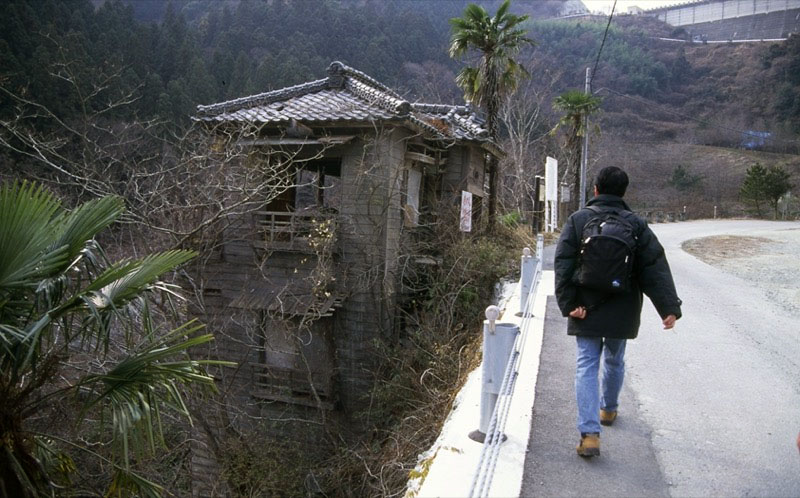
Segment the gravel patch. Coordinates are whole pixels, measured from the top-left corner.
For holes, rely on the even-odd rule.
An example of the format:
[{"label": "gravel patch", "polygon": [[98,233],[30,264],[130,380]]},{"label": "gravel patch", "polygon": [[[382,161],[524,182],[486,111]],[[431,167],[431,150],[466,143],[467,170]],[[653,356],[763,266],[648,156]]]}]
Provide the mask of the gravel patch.
[{"label": "gravel patch", "polygon": [[786,310],[789,314],[800,316],[800,229],[793,228],[760,232],[751,236],[719,235],[687,240],[682,245],[683,250],[703,261],[745,280],[764,291],[768,297]]}]

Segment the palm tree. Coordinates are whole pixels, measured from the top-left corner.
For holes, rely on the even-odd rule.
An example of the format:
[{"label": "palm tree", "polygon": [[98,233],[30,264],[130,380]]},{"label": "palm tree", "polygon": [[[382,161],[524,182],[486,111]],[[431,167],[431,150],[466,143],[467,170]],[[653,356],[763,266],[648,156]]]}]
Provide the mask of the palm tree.
[{"label": "palm tree", "polygon": [[[191,360],[186,354],[187,348],[210,341],[212,336],[195,334],[201,327],[193,321],[166,332],[151,307],[155,297],[164,304],[177,295],[175,286],[157,279],[193,257],[194,252],[176,250],[109,264],[94,237],[123,213],[122,199],[107,197],[88,202],[71,211],[63,210],[54,196],[35,184],[16,183],[0,186],[0,401],[0,496],[33,496],[62,494],[81,473],[76,463],[91,458],[108,470],[106,495],[161,496],[164,489],[133,471],[129,454],[142,455],[142,450],[153,450],[161,439],[161,411],[166,406],[188,417],[181,390],[184,384],[198,383],[213,387],[213,379],[203,371],[203,365],[216,362]],[[74,489],[73,494],[99,494],[85,489]],[[72,458],[77,451],[84,455],[79,459]]]},{"label": "palm tree", "polygon": [[[462,17],[451,19],[452,36],[449,51],[450,57],[459,58],[471,50],[480,54],[476,65],[463,68],[456,78],[456,82],[463,89],[467,101],[483,107],[486,112],[488,130],[492,139],[497,142],[498,136],[499,112],[503,98],[515,89],[520,79],[529,74],[514,58],[524,46],[534,44],[533,40],[526,37],[527,31],[519,26],[528,19],[527,15],[519,16],[509,13],[510,0],[505,0],[492,17],[484,8],[475,4],[469,4],[465,9]],[[488,212],[490,231],[494,224],[496,204],[497,157],[491,156],[489,161],[488,170],[490,187]]]},{"label": "palm tree", "polygon": [[580,168],[582,153],[582,143],[581,139],[587,132],[587,117],[600,111],[602,99],[578,90],[569,90],[554,99],[553,104],[554,109],[564,114],[554,130],[562,126],[567,128],[566,135],[566,150],[569,155],[570,162],[569,167],[572,173],[572,191],[571,202],[573,211],[578,210],[580,199]]}]

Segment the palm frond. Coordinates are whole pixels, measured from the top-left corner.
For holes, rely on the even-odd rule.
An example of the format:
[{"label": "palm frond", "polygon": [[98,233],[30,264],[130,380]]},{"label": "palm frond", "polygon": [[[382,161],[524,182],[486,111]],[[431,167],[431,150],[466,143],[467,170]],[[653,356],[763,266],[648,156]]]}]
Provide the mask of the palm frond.
[{"label": "palm frond", "polygon": [[33,309],[50,309],[60,304],[73,278],[67,271],[83,260],[95,265],[95,245],[92,238],[117,218],[122,211],[122,201],[114,196],[87,202],[71,212],[61,211],[60,204],[54,196],[40,186],[23,182],[3,186],[0,190],[0,292],[15,297],[2,302],[0,308],[5,322],[24,328]]},{"label": "palm frond", "polygon": [[10,348],[15,345],[20,341],[24,339],[25,335],[24,331],[13,325],[12,324],[0,323],[0,347],[3,351],[3,354],[11,354]]},{"label": "palm frond", "polygon": [[41,435],[36,435],[33,437],[34,447],[34,455],[47,474],[52,478],[58,478],[66,485],[70,485],[72,475],[77,472],[77,467],[74,461],[70,455],[58,449],[51,438]]},{"label": "palm frond", "polygon": [[108,498],[116,497],[120,498],[133,496],[151,498],[159,498],[163,497],[165,491],[163,487],[151,481],[136,473],[121,467],[116,467],[114,474],[108,489],[104,496]]},{"label": "palm frond", "polygon": [[477,27],[483,27],[489,24],[490,20],[490,17],[487,11],[481,6],[474,3],[470,3],[465,8],[463,18],[464,19]]},{"label": "palm frond", "polygon": [[70,260],[75,259],[85,247],[87,241],[95,237],[95,235],[115,221],[124,211],[124,203],[121,198],[114,196],[109,196],[88,201],[63,217],[57,224],[60,228],[58,236],[52,245],[54,247],[68,246],[68,256]]},{"label": "palm frond", "polygon": [[483,39],[486,32],[490,25],[491,21],[487,11],[481,6],[474,4],[469,4],[464,11],[463,17],[453,18],[449,20],[453,34],[451,40],[449,51],[450,56],[454,58],[462,57],[470,48],[475,48],[483,43]]},{"label": "palm frond", "polygon": [[479,69],[467,66],[460,71],[456,78],[457,85],[464,90],[465,98],[467,101],[472,102],[477,105],[482,105],[483,97],[480,91],[481,89],[481,75]]},{"label": "palm frond", "polygon": [[[161,412],[166,406],[188,417],[189,413],[183,398],[185,384],[197,383],[213,389],[215,380],[204,371],[205,365],[230,365],[226,362],[191,360],[186,351],[211,340],[211,334],[199,335],[200,325],[192,321],[163,335],[158,330],[159,320],[150,319],[149,293],[160,292],[168,299],[177,294],[176,286],[159,279],[196,255],[191,251],[170,251],[107,266],[107,261],[94,237],[122,214],[122,200],[111,196],[86,203],[70,212],[64,211],[55,197],[38,185],[22,183],[0,185],[0,371],[4,392],[14,389],[0,413],[5,420],[27,419],[41,405],[71,393],[88,393],[89,399],[81,418],[93,407],[100,407],[101,425],[109,411],[115,446],[122,453],[113,462],[98,454],[94,456],[111,464],[116,471],[108,489],[109,496],[163,496],[163,488],[130,471],[130,447],[152,451],[165,440],[161,430]],[[9,445],[0,441],[0,466],[24,496],[54,495],[61,485],[68,485],[76,462],[43,439],[34,438],[33,444],[18,444],[30,435],[20,435],[24,427],[14,422],[2,437],[18,437]],[[135,349],[130,341],[122,346],[127,354],[104,373],[89,375],[75,384],[57,385],[51,373],[60,368],[74,348],[88,354],[92,339],[108,347],[112,322],[141,343]],[[95,368],[107,367],[118,357],[100,354]],[[71,443],[61,439],[58,447]]]},{"label": "palm frond", "polygon": [[530,76],[527,70],[513,59],[509,58],[505,69],[500,78],[500,85],[504,92],[510,93],[514,91],[519,83],[520,78]]},{"label": "palm frond", "polygon": [[[74,450],[85,454],[110,466],[114,471],[108,488],[104,496],[127,497],[136,496],[163,497],[166,492],[163,487],[105,457],[101,454],[81,444],[54,435],[35,433],[34,438],[36,446],[35,450],[37,455],[47,452],[50,456],[45,455],[43,459],[49,459],[59,467],[55,470],[60,473],[65,471],[70,474],[79,471],[74,467],[75,462],[68,454],[55,449],[52,443],[57,442]],[[53,493],[44,493],[49,495]]]},{"label": "palm frond", "polygon": [[559,127],[566,126],[570,128],[568,133],[577,137],[582,137],[586,133],[585,126],[585,117],[592,115],[600,111],[602,99],[579,90],[570,90],[554,98],[553,103],[553,108],[563,114],[558,123],[550,133],[554,133]]},{"label": "palm frond", "polygon": [[86,287],[82,293],[74,297],[55,310],[51,314],[58,315],[67,312],[78,306],[84,306],[96,314],[106,311],[120,308],[129,302],[139,297],[143,292],[157,288],[165,290],[169,287],[165,285],[158,285],[157,281],[160,276],[182,264],[196,256],[196,252],[184,250],[175,250],[153,254],[139,260],[130,260],[118,262],[107,269]]},{"label": "palm frond", "polygon": [[506,15],[507,12],[510,7],[510,0],[505,0],[498,9],[495,14],[494,19],[495,24],[499,24],[503,19]]},{"label": "palm frond", "polygon": [[34,285],[41,278],[50,274],[65,264],[68,259],[68,251],[62,247],[48,248],[53,240],[54,225],[53,221],[60,209],[60,204],[54,196],[40,186],[25,182],[20,183],[4,184],[0,189],[0,289],[14,287]]},{"label": "palm frond", "polygon": [[[159,408],[163,404],[189,419],[189,413],[178,386],[196,382],[214,388],[214,379],[203,370],[204,365],[234,365],[229,362],[210,360],[192,360],[184,356],[188,349],[213,340],[213,335],[209,334],[186,338],[204,327],[195,321],[191,321],[165,335],[157,341],[126,357],[105,373],[87,376],[80,383],[81,388],[89,388],[94,395],[83,410],[82,417],[93,407],[101,403],[111,410],[114,432],[123,445],[123,455],[127,464],[127,455],[131,437],[135,438],[132,445],[139,447],[144,444],[154,449],[156,441],[162,441]],[[155,436],[156,429],[160,437]]]},{"label": "palm frond", "polygon": [[[498,9],[494,16],[490,17],[487,11],[478,5],[470,4],[466,7],[462,16],[450,20],[452,33],[449,51],[451,58],[461,57],[472,49],[481,55],[477,67],[466,67],[460,73],[455,81],[464,92],[465,99],[479,105],[486,105],[490,115],[505,95],[517,86],[516,80],[528,74],[513,58],[524,46],[534,44],[533,40],[526,36],[526,31],[519,26],[529,18],[509,13],[510,0],[506,0]],[[487,122],[494,122],[495,116],[487,116]]]},{"label": "palm frond", "polygon": [[16,378],[18,374],[35,365],[39,355],[37,354],[40,350],[42,334],[51,323],[51,318],[49,314],[45,313],[35,322],[31,323],[29,327],[25,330],[25,335],[16,345],[13,357],[15,364],[12,373],[12,378]]},{"label": "palm frond", "polygon": [[526,46],[535,46],[536,42],[532,39],[526,36],[528,30],[522,29],[505,29],[498,34],[498,47],[502,47],[505,52],[506,53],[513,56]]}]

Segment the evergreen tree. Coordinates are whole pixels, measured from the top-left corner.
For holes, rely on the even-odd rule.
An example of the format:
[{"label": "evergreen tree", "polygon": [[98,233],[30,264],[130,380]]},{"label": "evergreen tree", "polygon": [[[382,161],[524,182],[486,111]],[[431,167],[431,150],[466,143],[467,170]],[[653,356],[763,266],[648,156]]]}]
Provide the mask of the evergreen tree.
[{"label": "evergreen tree", "polygon": [[765,199],[765,183],[767,171],[761,164],[757,163],[747,169],[745,177],[739,191],[740,198],[745,202],[753,205],[756,209],[757,214],[760,218],[762,215],[761,206]]},{"label": "evergreen tree", "polygon": [[684,165],[680,164],[674,168],[671,176],[668,182],[669,185],[682,192],[688,192],[698,187],[702,181],[703,177],[700,175],[693,175]]},{"label": "evergreen tree", "polygon": [[780,198],[792,189],[793,185],[790,180],[790,174],[780,166],[772,166],[767,170],[764,186],[764,193],[767,200],[773,208],[774,215],[774,219],[778,219],[778,206]]}]

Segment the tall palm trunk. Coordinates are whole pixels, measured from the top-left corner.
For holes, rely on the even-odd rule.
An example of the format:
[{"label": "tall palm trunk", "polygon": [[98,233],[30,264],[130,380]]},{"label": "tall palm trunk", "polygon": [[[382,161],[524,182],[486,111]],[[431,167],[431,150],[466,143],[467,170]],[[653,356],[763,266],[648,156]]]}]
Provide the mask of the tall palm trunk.
[{"label": "tall palm trunk", "polygon": [[581,188],[581,167],[583,156],[583,142],[586,138],[589,131],[587,117],[599,111],[601,99],[577,90],[570,90],[555,98],[553,104],[553,108],[565,114],[559,122],[558,126],[568,127],[565,146],[569,159],[572,185],[569,206],[573,212],[580,208]]},{"label": "tall palm trunk", "polygon": [[572,177],[572,184],[571,197],[569,205],[572,212],[577,211],[580,207],[580,184],[582,153],[582,141],[580,135],[579,137],[576,130],[570,136],[568,149],[572,154],[572,163],[571,167]]},{"label": "tall palm trunk", "polygon": [[[497,143],[499,134],[498,125],[498,120],[499,108],[496,76],[493,72],[489,72],[487,83],[491,93],[494,97],[488,98],[486,103],[487,119],[487,126],[492,140]],[[488,165],[489,184],[488,215],[488,230],[490,233],[494,232],[495,226],[497,207],[497,180],[499,163],[498,159],[494,154],[490,154]]]}]

